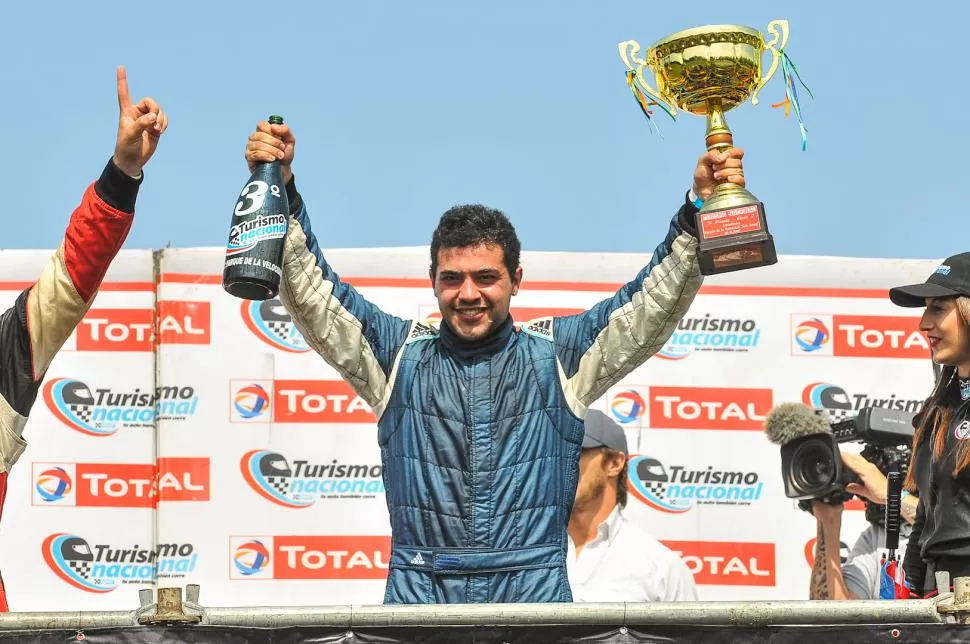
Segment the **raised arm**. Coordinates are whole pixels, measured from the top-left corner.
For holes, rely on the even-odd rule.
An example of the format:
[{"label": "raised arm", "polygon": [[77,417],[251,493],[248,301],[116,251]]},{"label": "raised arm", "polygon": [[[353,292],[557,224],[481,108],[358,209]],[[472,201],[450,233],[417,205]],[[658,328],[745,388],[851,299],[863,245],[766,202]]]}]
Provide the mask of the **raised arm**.
[{"label": "raised arm", "polygon": [[154,100],[146,98],[133,106],[129,96],[124,67],[118,69],[119,126],[114,154],[97,181],[89,186],[71,217],[63,239],[36,282],[20,294],[14,305],[0,316],[0,505],[3,500],[6,475],[25,447],[22,432],[42,380],[52,360],[89,308],[113,259],[123,244],[131,225],[138,188],[143,178],[142,168],[154,153],[160,136],[167,127],[167,117]]},{"label": "raised arm", "polygon": [[727,181],[744,186],[741,149],[732,149],[725,153],[708,152],[700,157],[695,170],[693,189],[671,222],[666,235],[647,264],[634,279],[623,286],[610,298],[603,300],[584,313],[552,319],[551,330],[540,331],[554,340],[562,372],[563,386],[574,412],[582,416],[589,404],[603,395],[607,389],[648,359],[665,344],[690,306],[702,283],[697,255],[698,243],[694,222],[699,203],[708,196],[718,182]]},{"label": "raised arm", "polygon": [[282,302],[309,345],[348,381],[355,390],[372,408],[379,419],[390,392],[390,379],[395,357],[416,324],[385,313],[368,301],[354,288],[341,280],[325,259],[312,229],[305,205],[295,186],[291,166],[295,150],[295,138],[287,125],[271,125],[263,120],[247,143],[246,158],[251,170],[258,162],[281,161],[291,215],[285,240],[280,295]]},{"label": "raised arm", "polygon": [[815,558],[811,576],[809,598],[815,600],[835,600],[858,599],[847,587],[842,568],[840,550],[840,535],[843,506],[829,504],[819,501],[812,501],[812,510],[817,522],[817,537],[815,547]]}]

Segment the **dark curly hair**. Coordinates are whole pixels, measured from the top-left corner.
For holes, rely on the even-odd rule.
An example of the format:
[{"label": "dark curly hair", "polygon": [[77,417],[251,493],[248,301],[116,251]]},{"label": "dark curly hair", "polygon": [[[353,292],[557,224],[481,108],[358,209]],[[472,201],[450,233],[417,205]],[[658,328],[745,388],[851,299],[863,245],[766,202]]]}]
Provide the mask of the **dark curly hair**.
[{"label": "dark curly hair", "polygon": [[438,253],[441,248],[465,248],[485,244],[495,244],[503,250],[503,262],[511,277],[519,266],[521,246],[513,225],[501,211],[478,204],[468,204],[452,207],[441,216],[439,223],[433,234],[430,250],[431,265],[430,270],[431,278],[435,278],[438,265]]}]

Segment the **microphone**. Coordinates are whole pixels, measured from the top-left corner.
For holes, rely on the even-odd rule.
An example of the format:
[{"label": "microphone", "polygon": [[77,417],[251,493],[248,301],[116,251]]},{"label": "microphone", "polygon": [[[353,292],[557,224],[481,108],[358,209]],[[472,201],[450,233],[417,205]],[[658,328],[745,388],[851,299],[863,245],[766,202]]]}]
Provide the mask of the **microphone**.
[{"label": "microphone", "polygon": [[827,421],[804,405],[799,403],[788,402],[777,405],[766,414],[764,425],[764,432],[770,442],[782,446],[805,435],[822,433],[831,434],[831,429]]}]

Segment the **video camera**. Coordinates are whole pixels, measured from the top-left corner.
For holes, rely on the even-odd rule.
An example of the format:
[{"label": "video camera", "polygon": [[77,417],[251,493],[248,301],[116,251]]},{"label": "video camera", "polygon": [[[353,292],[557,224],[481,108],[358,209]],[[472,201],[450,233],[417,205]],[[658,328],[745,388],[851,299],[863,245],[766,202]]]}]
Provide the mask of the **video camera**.
[{"label": "video camera", "polygon": [[[855,496],[844,491],[848,483],[861,483],[856,474],[843,465],[838,445],[842,443],[860,442],[864,444],[861,456],[875,465],[884,474],[895,471],[905,474],[909,465],[913,435],[913,413],[877,407],[863,409],[857,415],[831,422],[823,418],[824,410],[814,412],[803,405],[785,403],[772,410],[766,418],[765,429],[768,439],[781,446],[782,474],[786,497],[799,500],[800,507],[809,506],[812,499],[832,503],[843,503]],[[871,504],[867,503],[867,519],[876,523],[881,517],[881,505],[870,513]]]}]

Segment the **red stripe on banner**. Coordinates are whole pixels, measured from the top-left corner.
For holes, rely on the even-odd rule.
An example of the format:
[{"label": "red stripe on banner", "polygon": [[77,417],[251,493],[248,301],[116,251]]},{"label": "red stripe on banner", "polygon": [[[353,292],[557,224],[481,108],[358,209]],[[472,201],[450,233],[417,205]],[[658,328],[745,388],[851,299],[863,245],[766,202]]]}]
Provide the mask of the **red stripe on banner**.
[{"label": "red stripe on banner", "polygon": [[[154,290],[154,283],[147,281],[145,282],[103,282],[100,287],[100,291],[129,292],[150,292]],[[33,281],[0,281],[0,291],[20,291],[31,286],[37,282]]]},{"label": "red stripe on banner", "polygon": [[222,282],[222,275],[202,275],[178,273],[163,273],[159,279],[160,283],[202,284],[213,284],[220,285]]},{"label": "red stripe on banner", "polygon": [[729,286],[710,285],[702,286],[700,292],[706,294],[742,295],[763,296],[789,296],[846,298],[888,299],[888,289],[861,289],[839,288],[803,287],[737,286]]},{"label": "red stripe on banner", "polygon": [[144,291],[149,292],[154,291],[155,286],[153,282],[148,281],[146,282],[106,282],[101,284],[100,291],[133,292]]},{"label": "red stripe on banner", "polygon": [[[805,287],[759,286],[706,285],[701,287],[700,294],[712,295],[815,297],[880,299],[888,298],[888,289],[868,289]],[[615,283],[551,281],[535,281],[523,280],[523,290],[579,291],[615,292],[623,284]],[[422,288],[430,286],[429,280],[422,278],[356,277],[342,277],[343,281],[356,286]],[[202,275],[178,273],[167,273],[160,276],[160,283],[203,284],[222,284],[222,275]]]}]

